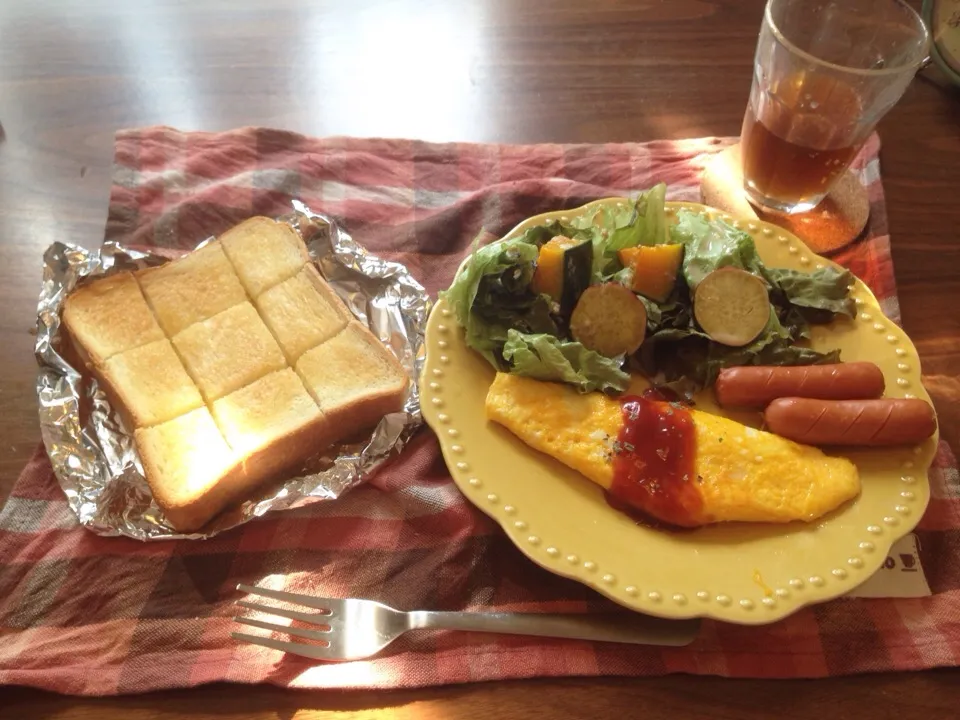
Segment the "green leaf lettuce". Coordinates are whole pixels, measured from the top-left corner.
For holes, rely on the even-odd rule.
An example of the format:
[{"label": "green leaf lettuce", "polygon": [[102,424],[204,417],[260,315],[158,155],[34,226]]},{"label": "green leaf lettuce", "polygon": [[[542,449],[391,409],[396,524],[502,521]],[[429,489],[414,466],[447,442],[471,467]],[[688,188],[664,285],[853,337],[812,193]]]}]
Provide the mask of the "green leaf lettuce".
[{"label": "green leaf lettuce", "polygon": [[540,245],[551,237],[548,230],[538,227],[527,231],[522,236],[482,247],[476,248],[449,289],[438,294],[450,304],[459,325],[464,328],[467,345],[482,354],[494,367],[503,368],[503,362],[498,356],[511,328],[518,328],[526,332],[557,333],[557,327],[551,316],[551,301],[547,296],[535,293],[530,289]]},{"label": "green leaf lettuce", "polygon": [[582,393],[596,390],[622,392],[629,386],[630,376],[621,369],[622,359],[608,358],[586,348],[578,342],[566,341],[549,334],[526,334],[510,329],[503,351],[503,356],[511,365],[510,372],[540,380],[562,382],[573,385]]}]

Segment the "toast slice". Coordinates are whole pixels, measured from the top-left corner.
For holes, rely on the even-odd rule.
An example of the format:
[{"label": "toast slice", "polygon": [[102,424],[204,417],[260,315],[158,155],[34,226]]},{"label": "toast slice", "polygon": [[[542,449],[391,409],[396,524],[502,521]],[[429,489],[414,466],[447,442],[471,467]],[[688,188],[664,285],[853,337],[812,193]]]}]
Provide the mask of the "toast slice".
[{"label": "toast slice", "polygon": [[254,476],[266,478],[282,470],[301,466],[306,459],[327,446],[334,432],[294,371],[287,368],[272,373],[214,402],[211,407],[214,419],[234,453],[242,458],[245,472]]},{"label": "toast slice", "polygon": [[112,356],[101,366],[97,368],[97,373],[113,403],[127,418],[134,427],[146,427],[161,423],[203,406],[203,399],[168,340],[164,338]]},{"label": "toast slice", "polygon": [[146,478],[155,499],[172,525],[179,531],[187,532],[198,529],[246,489],[243,474],[234,454],[222,436],[208,409],[203,407],[153,427],[135,430],[136,443]]},{"label": "toast slice", "polygon": [[287,470],[301,469],[314,454],[375,424],[384,415],[402,409],[409,378],[398,360],[352,314],[311,264],[302,240],[288,225],[256,217],[177,261],[136,273],[121,272],[85,286],[68,297],[64,311],[65,340],[92,369],[118,410],[132,427],[144,472],[156,500],[173,527],[185,532],[199,529],[230,504],[249,496],[257,486]]},{"label": "toast slice", "polygon": [[172,525],[182,533],[199,529],[233,502],[246,498],[259,486],[283,470],[297,467],[313,454],[330,444],[331,428],[293,370],[287,368],[268,375],[212,404],[212,413],[203,407],[153,427],[137,429],[135,436],[145,474],[155,499]]},{"label": "toast slice", "polygon": [[173,337],[173,346],[182,359],[187,370],[207,402],[212,402],[272,372],[287,366],[283,353],[251,303],[244,301],[207,320],[192,325]]},{"label": "toast slice", "polygon": [[353,317],[312,264],[307,264],[294,276],[265,291],[256,299],[255,303],[264,321],[277,340],[289,363],[293,365],[305,351],[326,341],[341,331]]},{"label": "toast slice", "polygon": [[132,273],[120,272],[79,288],[67,297],[64,304],[63,319],[64,326],[74,341],[73,346],[84,362],[90,364],[101,364],[114,355],[164,338],[164,334],[149,307]]},{"label": "toast slice", "polygon": [[206,320],[231,307],[247,300],[246,294],[219,242],[214,241],[170,263],[137,272],[137,279],[147,300],[166,334],[171,337],[193,324]]},{"label": "toast slice", "polygon": [[332,339],[304,353],[296,364],[296,371],[328,420],[337,431],[337,439],[350,438],[358,432],[375,424],[383,415],[402,410],[409,378],[395,356],[374,337],[367,328],[356,321],[352,321]]},{"label": "toast slice", "polygon": [[265,217],[254,217],[233,228],[220,236],[220,242],[249,296],[255,299],[264,291],[295,275],[310,259],[301,237],[288,225]]}]

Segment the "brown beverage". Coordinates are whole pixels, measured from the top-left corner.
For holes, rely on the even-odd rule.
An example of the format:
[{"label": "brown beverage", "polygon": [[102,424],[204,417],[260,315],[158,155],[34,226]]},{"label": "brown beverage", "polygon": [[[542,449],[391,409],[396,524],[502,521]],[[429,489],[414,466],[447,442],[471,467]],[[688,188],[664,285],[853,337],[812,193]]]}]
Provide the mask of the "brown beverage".
[{"label": "brown beverage", "polygon": [[766,199],[765,205],[791,207],[798,211],[815,206],[861,148],[864,138],[857,128],[862,115],[860,98],[851,87],[833,78],[820,75],[797,73],[787,76],[764,92],[755,87],[745,115],[741,137],[744,176],[749,192]]}]

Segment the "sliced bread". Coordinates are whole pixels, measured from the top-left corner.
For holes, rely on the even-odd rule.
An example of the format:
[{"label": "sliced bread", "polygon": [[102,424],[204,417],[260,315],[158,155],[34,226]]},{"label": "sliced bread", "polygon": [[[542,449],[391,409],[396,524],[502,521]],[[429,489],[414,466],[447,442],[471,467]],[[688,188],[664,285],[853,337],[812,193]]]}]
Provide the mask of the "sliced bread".
[{"label": "sliced bread", "polygon": [[187,370],[207,402],[212,402],[272,372],[287,366],[283,353],[251,303],[242,302],[209,319],[190,326],[174,337],[172,341]]},{"label": "sliced bread", "polygon": [[174,528],[185,532],[199,529],[228,505],[249,497],[257,486],[287,471],[303,468],[311,456],[374,425],[386,414],[402,409],[409,378],[395,356],[355,318],[308,260],[305,246],[291,227],[263,218],[253,218],[200,249],[166,265],[137,273],[121,272],[81,288],[67,299],[63,319],[69,344],[94,372],[116,407],[132,427],[143,470],[157,502]]},{"label": "sliced bread", "polygon": [[147,304],[133,275],[129,272],[121,272],[95,281],[76,290],[65,299],[63,314],[63,324],[73,340],[74,347],[85,363],[100,364],[116,354],[164,338],[164,334]]},{"label": "sliced bread", "polygon": [[218,242],[214,241],[173,262],[137,272],[137,279],[163,330],[171,337],[193,324],[206,320],[234,305],[244,302],[247,298],[242,285]]},{"label": "sliced bread", "polygon": [[322,343],[340,332],[353,317],[313,265],[308,264],[292,277],[265,291],[256,299],[255,303],[264,321],[278,341],[289,363],[294,365],[303,352]]},{"label": "sliced bread", "polygon": [[115,405],[134,427],[145,427],[161,423],[203,406],[203,399],[168,340],[164,338],[112,356],[103,365],[96,368],[98,376]]},{"label": "sliced bread", "polygon": [[301,466],[303,461],[327,446],[337,432],[329,424],[293,369],[287,368],[272,373],[214,402],[211,407],[214,419],[231,448],[243,461],[245,472],[254,476],[268,477],[283,469]]},{"label": "sliced bread", "polygon": [[222,436],[209,411],[204,407],[155,426],[136,430],[135,438],[145,475],[155,499],[172,525],[180,531],[190,531],[198,529],[246,489],[243,474],[234,454]]},{"label": "sliced bread", "polygon": [[250,297],[255,299],[264,291],[296,274],[309,260],[307,249],[299,236],[289,225],[264,217],[254,217],[233,228],[219,237],[223,248]]},{"label": "sliced bread", "polygon": [[296,371],[328,420],[337,429],[338,439],[345,439],[375,424],[382,416],[402,409],[409,378],[397,358],[360,323],[354,320],[332,339],[304,353],[296,364]]}]

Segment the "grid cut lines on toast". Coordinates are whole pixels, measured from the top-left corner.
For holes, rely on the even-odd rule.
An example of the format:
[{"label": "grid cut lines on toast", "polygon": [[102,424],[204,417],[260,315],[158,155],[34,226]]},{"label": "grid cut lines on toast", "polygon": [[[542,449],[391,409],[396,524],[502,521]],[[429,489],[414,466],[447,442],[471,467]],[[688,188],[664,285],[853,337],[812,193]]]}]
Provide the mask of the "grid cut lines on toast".
[{"label": "grid cut lines on toast", "polygon": [[66,327],[120,412],[131,421],[146,476],[158,503],[177,530],[188,531],[201,527],[228,504],[239,499],[265,480],[320,450],[376,423],[384,414],[401,410],[408,377],[396,357],[357,320],[310,262],[304,243],[290,227],[265,218],[253,218],[179,260],[135,273],[119,273],[91,284],[67,302],[64,314]]}]

